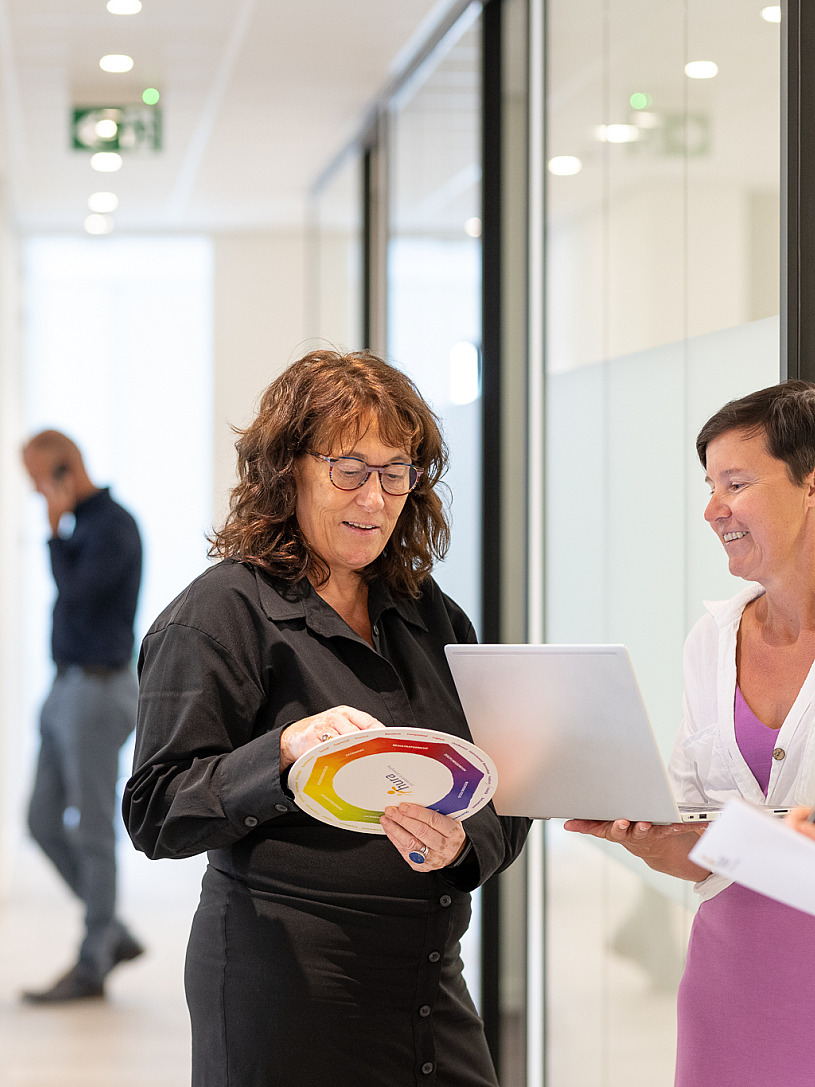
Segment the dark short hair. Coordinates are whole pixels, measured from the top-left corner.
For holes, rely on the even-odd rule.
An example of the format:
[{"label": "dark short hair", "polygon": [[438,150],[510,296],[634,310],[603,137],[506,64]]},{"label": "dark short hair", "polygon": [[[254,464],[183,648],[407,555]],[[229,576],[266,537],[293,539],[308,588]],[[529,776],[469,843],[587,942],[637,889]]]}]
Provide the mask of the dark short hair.
[{"label": "dark short hair", "polygon": [[786,464],[791,481],[800,485],[815,468],[815,383],[794,379],[755,392],[727,403],[708,420],[701,429],[696,440],[696,448],[701,463],[705,468],[707,447],[712,440],[731,430],[743,430],[749,436],[763,432],[767,450],[772,456]]},{"label": "dark short hair", "polygon": [[309,577],[320,585],[330,574],[324,560],[303,537],[296,516],[295,461],[309,452],[328,453],[356,442],[373,422],[383,443],[408,450],[413,463],[424,471],[415,489],[410,493],[392,534],[381,555],[360,574],[367,582],[378,576],[397,594],[416,596],[437,559],[443,557],[449,544],[449,526],[437,488],[447,465],[447,451],[436,416],[407,375],[367,351],[342,354],[332,350],[316,350],[293,363],[263,391],[256,417],[244,430],[237,430],[238,482],[231,494],[229,512],[223,527],[210,537],[210,555],[250,562],[289,582]]}]

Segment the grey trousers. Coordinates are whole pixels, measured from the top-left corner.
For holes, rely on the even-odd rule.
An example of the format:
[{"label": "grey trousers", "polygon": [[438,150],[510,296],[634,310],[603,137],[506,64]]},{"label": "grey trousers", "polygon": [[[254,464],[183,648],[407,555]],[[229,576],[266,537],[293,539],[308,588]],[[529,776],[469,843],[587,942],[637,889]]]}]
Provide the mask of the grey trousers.
[{"label": "grey trousers", "polygon": [[75,665],[60,669],[40,713],[40,748],[28,816],[30,832],[73,893],[85,904],[85,935],[79,951],[78,964],[87,978],[101,981],[114,964],[117,945],[128,932],[116,916],[116,855],[117,786],[120,750],[135,726],[138,683],[130,667],[94,674]]}]

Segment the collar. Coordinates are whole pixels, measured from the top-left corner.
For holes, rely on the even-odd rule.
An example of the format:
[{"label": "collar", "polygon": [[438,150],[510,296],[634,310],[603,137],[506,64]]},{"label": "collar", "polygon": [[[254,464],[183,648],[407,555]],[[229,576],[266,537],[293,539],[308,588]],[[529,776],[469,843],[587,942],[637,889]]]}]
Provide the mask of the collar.
[{"label": "collar", "polygon": [[99,505],[103,504],[108,500],[111,490],[107,487],[98,489],[87,497],[81,500],[72,511],[75,517],[80,517],[87,512],[90,512]]},{"label": "collar", "polygon": [[[349,628],[334,609],[322,599],[306,578],[296,583],[290,583],[274,578],[257,567],[252,567],[258,588],[261,606],[269,619],[273,621],[303,619],[308,627],[325,636],[339,636],[348,637]],[[394,598],[386,585],[379,578],[369,584],[368,606],[371,623],[375,626],[386,611],[395,610],[405,622],[426,631],[427,627],[418,608],[416,601],[410,598]]]},{"label": "collar", "polygon": [[746,587],[729,600],[721,601],[704,601],[704,606],[713,617],[717,624],[721,628],[739,620],[745,608],[751,601],[764,594],[764,587],[757,583],[749,583]]},{"label": "collar", "polygon": [[406,597],[394,598],[385,583],[378,579],[369,585],[369,613],[372,623],[377,624],[383,613],[390,609],[395,609],[404,621],[427,632],[427,627],[417,605],[417,601],[412,598]]}]

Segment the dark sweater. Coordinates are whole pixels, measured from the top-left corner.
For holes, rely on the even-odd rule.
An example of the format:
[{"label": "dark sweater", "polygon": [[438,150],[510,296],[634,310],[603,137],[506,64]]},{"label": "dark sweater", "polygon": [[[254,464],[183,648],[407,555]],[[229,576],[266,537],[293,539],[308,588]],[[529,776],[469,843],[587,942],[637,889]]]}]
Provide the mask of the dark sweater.
[{"label": "dark sweater", "polygon": [[49,542],[51,565],[58,593],[53,612],[52,655],[57,665],[103,666],[118,667],[126,665],[132,657],[134,638],[133,626],[141,577],[142,549],[138,528],[132,516],[111,498],[108,488],[103,488],[80,503],[75,510],[75,528],[70,538],[54,537]]}]

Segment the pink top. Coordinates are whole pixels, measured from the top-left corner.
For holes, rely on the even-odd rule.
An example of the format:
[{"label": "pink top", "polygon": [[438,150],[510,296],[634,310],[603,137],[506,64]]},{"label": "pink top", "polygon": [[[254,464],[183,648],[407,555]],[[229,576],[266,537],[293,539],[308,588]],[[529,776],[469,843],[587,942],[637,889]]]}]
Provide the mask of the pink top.
[{"label": "pink top", "polygon": [[735,694],[735,734],[739,749],[766,797],[772,765],[772,755],[776,745],[778,730],[769,727],[759,720],[747,704],[738,685]]},{"label": "pink top", "polygon": [[[692,928],[685,971],[678,996],[678,1037],[675,1087],[813,1087],[815,1083],[815,1031],[805,995],[811,987],[815,957],[815,918],[734,883],[700,905]],[[766,795],[777,732],[756,719],[737,687],[735,697],[735,731],[739,749]]]}]

